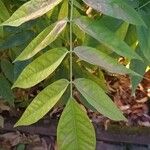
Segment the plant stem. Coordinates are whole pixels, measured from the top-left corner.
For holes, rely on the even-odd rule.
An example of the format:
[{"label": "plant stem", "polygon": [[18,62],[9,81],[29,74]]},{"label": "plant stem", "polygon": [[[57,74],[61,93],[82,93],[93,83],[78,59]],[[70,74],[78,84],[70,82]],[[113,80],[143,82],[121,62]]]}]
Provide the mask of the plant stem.
[{"label": "plant stem", "polygon": [[73,55],[72,57],[73,47],[73,34],[72,36],[73,32],[73,8],[74,0],[70,0],[71,4],[70,2],[71,6],[70,4],[71,8],[70,6],[70,17],[69,22],[70,20],[70,95],[72,99],[73,95],[73,84],[72,80],[73,74],[73,68],[72,59]]}]

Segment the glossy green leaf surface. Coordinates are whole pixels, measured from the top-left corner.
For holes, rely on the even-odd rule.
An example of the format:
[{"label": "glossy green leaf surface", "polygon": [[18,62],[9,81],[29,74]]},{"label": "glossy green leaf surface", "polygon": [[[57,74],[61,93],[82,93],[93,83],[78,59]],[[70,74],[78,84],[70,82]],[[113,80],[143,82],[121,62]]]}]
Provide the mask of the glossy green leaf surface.
[{"label": "glossy green leaf surface", "polygon": [[27,21],[35,19],[43,15],[48,12],[48,11],[52,9],[59,4],[62,0],[29,0],[31,1],[27,2],[23,5],[17,10],[16,10],[10,18],[0,25],[14,26],[18,26],[25,22],[27,22]]},{"label": "glossy green leaf surface", "polygon": [[82,17],[75,20],[76,25],[82,30],[91,36],[96,39],[100,42],[105,45],[112,50],[118,54],[132,59],[133,58],[137,59],[141,59],[140,56],[137,55],[124,41],[118,38],[116,34],[108,29],[101,21],[97,20],[90,19],[86,17]]},{"label": "glossy green leaf surface", "polygon": [[28,59],[32,57],[36,54],[41,50],[43,49],[55,40],[63,30],[65,27],[67,23],[67,20],[65,19],[60,21],[59,21],[55,24],[49,26],[42,31],[36,38],[32,40],[29,44],[23,51],[16,59],[15,61],[20,61]]},{"label": "glossy green leaf surface", "polygon": [[86,113],[74,99],[70,99],[67,104],[60,118],[57,130],[57,135],[58,149],[61,150],[95,150],[96,142],[96,140],[94,128],[88,117]]},{"label": "glossy green leaf surface", "polygon": [[112,73],[125,74],[132,74],[136,75],[137,74],[132,71],[133,70],[128,69],[124,66],[118,63],[117,60],[114,59],[108,55],[96,49],[90,47],[84,46],[79,46],[74,49],[75,54],[76,54],[80,59],[85,61],[94,65],[97,65],[108,71]]},{"label": "glossy green leaf surface", "polygon": [[15,125],[16,126],[29,125],[34,123],[41,119],[58,101],[64,93],[66,90],[69,83],[70,82],[65,79],[60,79],[62,80],[59,80],[46,87],[46,88],[37,95],[27,108],[20,119],[19,120]]},{"label": "glossy green leaf surface", "polygon": [[80,79],[76,79],[74,82],[75,85],[78,90],[88,102],[91,105],[99,112],[105,116],[113,120],[118,121],[122,120],[126,120],[122,113],[113,102],[104,91],[100,86],[91,80],[83,78],[78,78]]},{"label": "glossy green leaf surface", "polygon": [[3,100],[7,102],[11,105],[14,105],[14,97],[13,93],[11,89],[11,85],[10,84],[4,76],[0,74],[0,98],[1,96]]},{"label": "glossy green leaf surface", "polygon": [[13,88],[16,87],[24,88],[28,88],[33,86],[37,84],[49,76],[60,64],[68,52],[66,48],[57,48],[50,50],[44,53],[44,54],[37,58],[25,68],[16,81],[13,86]]},{"label": "glossy green leaf surface", "polygon": [[123,0],[97,0],[91,1],[93,0],[83,0],[87,5],[100,12],[109,16],[115,17],[116,18],[121,19],[132,24],[139,25],[145,25],[144,21],[142,19],[136,10],[129,5]]}]

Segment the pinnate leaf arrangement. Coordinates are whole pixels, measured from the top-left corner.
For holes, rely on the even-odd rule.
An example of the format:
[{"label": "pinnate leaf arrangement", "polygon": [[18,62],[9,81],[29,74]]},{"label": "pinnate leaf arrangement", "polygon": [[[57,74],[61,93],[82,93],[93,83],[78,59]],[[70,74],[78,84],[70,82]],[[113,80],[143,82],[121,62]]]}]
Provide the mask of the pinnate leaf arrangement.
[{"label": "pinnate leaf arrangement", "polygon": [[[149,61],[150,51],[148,51],[149,44],[148,41],[150,37],[150,31],[148,27],[150,23],[145,22],[142,12],[138,9],[134,8],[135,4],[129,0],[128,2],[121,0],[55,0],[30,0],[17,9],[9,18],[0,25],[1,27],[8,26],[13,26],[17,27],[25,23],[43,16],[50,18],[53,11],[57,8],[59,11],[58,15],[53,23],[48,26],[35,37],[20,54],[14,61],[15,62],[32,59],[31,63],[27,65],[14,83],[12,88],[30,88],[44,81],[59,68],[59,66],[67,62],[67,66],[69,69],[68,78],[60,78],[47,86],[36,96],[27,108],[15,126],[21,126],[33,124],[39,120],[52,109],[65,94],[69,91],[69,96],[65,107],[60,118],[57,130],[57,137],[58,149],[63,150],[95,150],[96,144],[96,140],[94,128],[89,118],[86,113],[86,109],[75,99],[74,91],[78,91],[90,106],[103,115],[115,121],[126,121],[126,119],[122,113],[112,101],[106,93],[107,89],[102,81],[99,82],[98,78],[93,76],[90,72],[84,71],[81,64],[85,64],[86,66],[95,67],[99,69],[103,69],[107,72],[114,74],[129,74],[133,80],[132,83],[135,88],[141,79],[144,72],[141,72],[135,67],[137,63],[143,64],[143,67],[149,65]],[[137,28],[138,39],[132,44],[125,39],[129,27]],[[131,60],[131,65],[130,69],[125,66],[118,63],[117,58],[121,56]],[[49,46],[59,39],[63,40],[62,37],[67,41],[61,46],[53,46],[48,49]],[[98,47],[88,43],[87,40],[98,43]],[[118,21],[118,28],[116,29],[112,20]],[[2,75],[0,78],[0,82],[5,82],[2,80]],[[94,12],[95,16],[90,14]],[[116,58],[111,56],[115,54]],[[147,63],[143,63],[144,59]],[[143,55],[141,55],[141,49]]]}]

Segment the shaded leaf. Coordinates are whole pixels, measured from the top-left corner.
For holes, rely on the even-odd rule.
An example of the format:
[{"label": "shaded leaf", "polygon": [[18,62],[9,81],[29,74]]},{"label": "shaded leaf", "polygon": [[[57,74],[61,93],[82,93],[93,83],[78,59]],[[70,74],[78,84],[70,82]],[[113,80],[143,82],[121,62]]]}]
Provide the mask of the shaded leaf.
[{"label": "shaded leaf", "polygon": [[9,61],[5,59],[2,59],[1,62],[1,68],[3,72],[7,78],[12,84],[14,80],[14,69],[13,64]]},{"label": "shaded leaf", "polygon": [[121,112],[112,101],[105,93],[101,87],[91,80],[83,78],[79,78],[74,81],[74,83],[79,92],[83,95],[90,105],[91,105],[99,112],[105,116],[113,120],[118,121],[122,120],[126,120],[126,119]]},{"label": "shaded leaf", "polygon": [[1,96],[4,100],[5,101],[9,103],[11,105],[15,104],[14,103],[14,96],[12,91],[11,90],[11,85],[10,84],[3,75],[0,74],[0,98]]},{"label": "shaded leaf", "polygon": [[75,22],[79,28],[80,28],[85,32],[91,36],[96,39],[100,42],[105,45],[112,50],[118,54],[132,59],[133,58],[137,59],[141,59],[141,57],[136,54],[123,40],[121,40],[111,31],[103,24],[103,22],[96,20],[90,19],[86,17],[83,17],[76,19]]},{"label": "shaded leaf", "polygon": [[29,0],[31,1],[27,2],[23,5],[17,10],[16,10],[10,18],[0,25],[3,26],[1,25],[14,26],[18,26],[25,22],[27,22],[27,21],[35,19],[43,15],[60,3],[63,0]]},{"label": "shaded leaf", "polygon": [[140,47],[145,57],[149,62],[149,65],[150,63],[149,59],[150,61],[150,28],[140,27],[142,26],[137,26],[137,31],[139,42]]},{"label": "shaded leaf", "polygon": [[95,150],[96,142],[96,140],[94,128],[87,115],[85,112],[75,100],[71,98],[68,102],[60,118],[57,130],[57,136],[58,148],[61,150]]},{"label": "shaded leaf", "polygon": [[17,126],[28,125],[32,124],[36,122],[42,118],[58,101],[64,93],[66,90],[69,83],[70,82],[65,79],[60,79],[62,80],[59,80],[46,87],[46,88],[37,95],[27,108],[20,119],[19,120],[15,125],[15,127]]},{"label": "shaded leaf", "polygon": [[16,59],[15,61],[25,60],[30,58],[32,57],[51,43],[56,39],[65,27],[67,23],[67,20],[62,20],[60,21],[55,24],[51,25],[45,29],[34,39],[30,42],[30,43],[23,51]]},{"label": "shaded leaf", "polygon": [[[133,60],[135,59],[131,60],[130,65],[130,69],[131,69],[136,72],[140,74],[141,76],[142,77],[138,76],[131,76],[132,90],[133,94],[134,93],[138,85],[143,78],[142,76],[143,76],[146,70],[147,66],[146,62],[143,62],[139,60]],[[137,51],[137,53],[141,56],[143,56],[143,54],[140,48],[138,47],[136,51]]]},{"label": "shaded leaf", "polygon": [[37,58],[25,68],[18,78],[16,82],[14,83],[13,88],[15,87],[28,88],[33,86],[37,84],[49,76],[60,64],[66,55],[68,51],[64,48],[56,48],[51,50],[50,50],[46,52],[41,56]]},{"label": "shaded leaf", "polygon": [[27,42],[33,37],[34,37],[34,32],[32,31],[25,31],[23,32],[17,33],[13,35],[12,35],[7,38],[2,42],[0,42],[0,51],[4,51],[3,50],[18,46],[23,44]]},{"label": "shaded leaf", "polygon": [[124,66],[120,64],[114,59],[108,55],[96,49],[89,47],[83,46],[79,46],[74,49],[75,54],[80,58],[80,59],[85,61],[94,65],[97,65],[108,71],[112,73],[125,74],[131,74],[138,75],[132,71],[133,70],[128,69]]},{"label": "shaded leaf", "polygon": [[4,21],[8,19],[10,16],[10,15],[2,0],[0,0],[0,19]]},{"label": "shaded leaf", "polygon": [[122,0],[97,0],[93,1],[89,0],[83,0],[87,5],[100,12],[109,16],[115,17],[116,18],[121,19],[132,24],[139,25],[145,25],[145,24],[141,17],[140,16],[132,7]]}]

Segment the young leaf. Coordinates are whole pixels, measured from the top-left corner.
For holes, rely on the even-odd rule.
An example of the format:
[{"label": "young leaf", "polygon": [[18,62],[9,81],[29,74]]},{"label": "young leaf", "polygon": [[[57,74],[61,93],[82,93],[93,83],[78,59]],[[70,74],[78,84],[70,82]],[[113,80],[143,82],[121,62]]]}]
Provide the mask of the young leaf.
[{"label": "young leaf", "polygon": [[87,5],[100,12],[109,16],[115,17],[116,18],[121,19],[129,23],[137,25],[145,25],[145,24],[141,17],[140,16],[132,7],[122,0],[97,0],[93,1],[89,0],[83,0]]},{"label": "young leaf", "polygon": [[48,11],[52,9],[59,4],[62,0],[29,0],[31,1],[27,2],[23,5],[17,10],[16,10],[10,18],[0,25],[3,26],[1,25],[5,26],[3,25],[12,26],[18,26],[22,24],[23,23],[27,22],[27,21],[35,19],[43,15],[48,12]]},{"label": "young leaf", "polygon": [[70,82],[65,79],[61,79],[53,83],[47,87],[37,95],[31,103],[27,108],[20,119],[19,120],[15,125],[15,127],[17,126],[28,125],[32,124],[36,122],[42,118],[58,101],[64,93],[66,90],[69,83]]},{"label": "young leaf", "polygon": [[66,48],[56,48],[51,50],[50,50],[45,53],[41,56],[36,59],[26,67],[20,75],[15,83],[14,82],[13,88],[16,87],[24,88],[28,88],[33,86],[37,84],[49,76],[60,64],[68,52]]},{"label": "young leaf", "polygon": [[0,0],[0,19],[3,21],[7,20],[10,16],[10,15],[2,0]]},{"label": "young leaf", "polygon": [[141,57],[134,52],[124,41],[120,39],[111,31],[104,25],[102,21],[99,21],[87,18],[88,17],[82,17],[75,20],[76,25],[80,27],[79,28],[91,36],[96,39],[100,42],[105,45],[112,50],[118,54],[132,59],[133,58],[137,59],[141,59]]},{"label": "young leaf", "polygon": [[55,24],[51,25],[45,29],[34,39],[33,39],[30,43],[16,59],[15,61],[20,61],[28,59],[32,57],[36,54],[41,50],[43,49],[55,40],[63,30],[65,27],[67,23],[67,20],[65,19],[60,21],[59,21]]},{"label": "young leaf", "polygon": [[95,150],[96,142],[95,132],[93,126],[85,112],[75,100],[71,98],[68,102],[60,118],[57,130],[57,138],[58,146],[59,150]]},{"label": "young leaf", "polygon": [[75,85],[78,90],[88,102],[91,105],[98,111],[105,116],[113,120],[118,121],[122,120],[126,120],[126,119],[121,112],[112,101],[105,93],[101,87],[91,80],[83,78],[78,78],[80,79],[76,79],[74,82]]},{"label": "young leaf", "polygon": [[80,59],[85,61],[94,65],[97,65],[108,71],[112,73],[125,74],[130,74],[137,75],[136,73],[129,69],[128,69],[124,66],[120,64],[114,59],[108,55],[96,49],[90,47],[84,46],[79,46],[74,49],[75,54],[80,58]]},{"label": "young leaf", "polygon": [[1,96],[4,100],[5,101],[9,103],[10,105],[14,105],[14,97],[13,93],[11,89],[11,85],[10,84],[3,75],[0,74],[0,98]]}]

